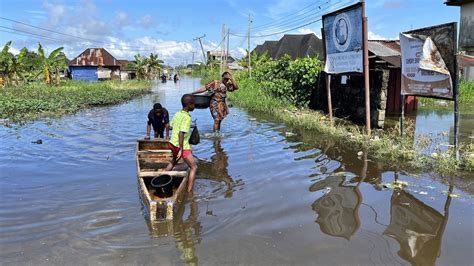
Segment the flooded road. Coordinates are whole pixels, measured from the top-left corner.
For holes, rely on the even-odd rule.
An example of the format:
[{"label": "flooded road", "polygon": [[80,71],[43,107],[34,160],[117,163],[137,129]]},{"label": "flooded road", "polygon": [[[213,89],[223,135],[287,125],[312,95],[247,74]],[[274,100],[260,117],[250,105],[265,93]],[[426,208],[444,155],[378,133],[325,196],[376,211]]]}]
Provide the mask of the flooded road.
[{"label": "flooded road", "polygon": [[[140,265],[219,265],[236,264],[281,265],[295,264],[302,265],[471,265],[474,260],[473,249],[474,243],[472,182],[447,182],[430,173],[409,174],[399,169],[391,169],[379,163],[366,160],[348,147],[338,147],[328,138],[285,126],[267,117],[231,108],[229,117],[223,122],[224,137],[219,139],[208,137],[213,125],[208,110],[196,110],[191,114],[197,121],[202,137],[201,143],[194,147],[194,153],[200,159],[194,197],[184,203],[174,223],[147,224],[142,214],[136,182],[134,151],[136,139],[145,135],[147,114],[154,102],[161,102],[172,114],[180,109],[179,100],[182,94],[199,87],[199,80],[185,79],[178,83],[157,84],[152,93],[117,106],[90,109],[59,119],[45,119],[19,127],[0,129],[0,257],[2,265],[110,265],[117,264]],[[31,143],[39,139],[43,140],[41,145]]]}]

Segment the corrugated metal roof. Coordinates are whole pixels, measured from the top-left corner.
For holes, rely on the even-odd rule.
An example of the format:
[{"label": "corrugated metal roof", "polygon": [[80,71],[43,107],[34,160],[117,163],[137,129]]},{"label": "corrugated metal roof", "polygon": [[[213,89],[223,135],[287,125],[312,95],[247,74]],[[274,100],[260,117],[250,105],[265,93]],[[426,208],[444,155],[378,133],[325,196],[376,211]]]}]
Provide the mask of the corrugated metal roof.
[{"label": "corrugated metal roof", "polygon": [[369,40],[368,44],[368,48],[369,52],[373,54],[379,58],[396,67],[401,67],[400,59],[401,61],[400,46],[398,41],[390,40]]},{"label": "corrugated metal roof", "polygon": [[390,47],[389,46],[386,42],[378,41],[369,41],[368,43],[368,47],[369,51],[378,56],[400,56],[400,52]]},{"label": "corrugated metal roof", "polygon": [[121,66],[121,63],[106,50],[103,48],[88,48],[74,59],[70,61],[69,65],[72,66]]},{"label": "corrugated metal roof", "polygon": [[474,2],[474,0],[447,0],[445,3],[446,5],[451,6],[461,6],[468,3]]}]

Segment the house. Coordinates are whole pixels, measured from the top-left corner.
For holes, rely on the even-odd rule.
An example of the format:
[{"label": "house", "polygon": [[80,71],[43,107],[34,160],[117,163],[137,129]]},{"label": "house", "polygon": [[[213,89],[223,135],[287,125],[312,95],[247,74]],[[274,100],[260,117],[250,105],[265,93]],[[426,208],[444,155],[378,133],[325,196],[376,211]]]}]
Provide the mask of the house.
[{"label": "house", "polygon": [[88,48],[83,52],[69,62],[69,69],[71,76],[72,80],[99,80],[116,79],[120,79],[121,62],[103,48]]},{"label": "house", "polygon": [[474,60],[474,0],[448,0],[444,3],[448,6],[460,6],[460,17],[459,40],[459,50],[462,56],[460,64],[460,69],[464,78],[468,80],[474,80],[474,63],[472,63]]},{"label": "house", "polygon": [[219,63],[223,60],[225,60],[226,55],[227,57],[227,67],[231,70],[242,70],[243,68],[234,57],[231,56],[226,54],[226,51],[207,51],[207,62],[214,62]]},{"label": "house", "polygon": [[301,58],[308,56],[312,57],[316,55],[322,60],[324,60],[325,54],[323,49],[323,45],[322,40],[315,35],[316,34],[309,34],[297,35],[289,34],[285,34],[280,40],[276,41],[266,41],[262,44],[257,46],[252,52],[255,52],[259,55],[263,55],[266,51],[269,57],[274,59],[278,59],[282,57],[287,54],[291,56],[292,59]]},{"label": "house", "polygon": [[126,80],[135,79],[136,77],[136,70],[129,67],[129,64],[133,63],[133,61],[122,59],[123,60],[119,60],[121,66],[120,73],[120,79],[122,80]]},{"label": "house", "polygon": [[[369,56],[369,64],[371,120],[372,127],[384,127],[386,113],[400,114],[401,99],[400,95],[401,87],[401,57],[399,40],[369,40],[368,44]],[[333,109],[335,116],[347,118],[355,122],[365,123],[365,108],[364,75],[340,75],[331,75],[331,92]],[[327,95],[325,82],[326,78],[326,73],[321,73],[319,79],[320,82],[311,97],[310,108],[327,111]],[[417,109],[417,100],[415,96],[405,96],[405,110],[409,112]]]}]

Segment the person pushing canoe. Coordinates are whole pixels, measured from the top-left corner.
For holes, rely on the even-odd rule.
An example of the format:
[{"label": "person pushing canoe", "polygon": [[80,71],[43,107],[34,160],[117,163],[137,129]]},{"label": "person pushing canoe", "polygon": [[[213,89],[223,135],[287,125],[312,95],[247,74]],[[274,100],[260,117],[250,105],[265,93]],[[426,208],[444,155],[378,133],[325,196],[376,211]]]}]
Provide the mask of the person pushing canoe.
[{"label": "person pushing canoe", "polygon": [[151,126],[153,126],[154,133],[154,137],[156,138],[161,137],[159,138],[164,138],[164,132],[166,128],[166,139],[169,139],[169,114],[166,108],[162,107],[163,106],[159,103],[155,103],[152,110],[149,111],[148,116],[146,135],[145,139],[150,139],[150,136]]}]

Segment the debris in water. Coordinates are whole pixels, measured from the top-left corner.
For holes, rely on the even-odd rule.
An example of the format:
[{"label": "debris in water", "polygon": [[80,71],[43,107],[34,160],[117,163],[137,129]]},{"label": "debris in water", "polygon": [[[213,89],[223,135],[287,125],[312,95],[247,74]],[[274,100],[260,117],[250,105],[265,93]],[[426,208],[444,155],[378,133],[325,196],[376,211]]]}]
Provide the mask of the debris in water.
[{"label": "debris in water", "polygon": [[424,191],[420,191],[419,194],[422,195],[427,195],[428,193]]},{"label": "debris in water", "polygon": [[[382,188],[389,189],[401,190],[402,189],[408,186],[408,182],[404,181],[397,180],[392,183],[386,183],[382,184]],[[416,192],[418,191],[413,191]]]},{"label": "debris in water", "polygon": [[40,139],[37,140],[32,142],[32,143],[37,144],[41,144],[44,142]]},{"label": "debris in water", "polygon": [[252,117],[248,119],[251,121],[256,121],[257,119]]},{"label": "debris in water", "polygon": [[329,192],[332,190],[331,187],[326,187],[324,193],[325,194],[331,193]]},{"label": "debris in water", "polygon": [[293,136],[297,134],[290,132],[285,132],[285,136]]},{"label": "debris in water", "polygon": [[454,198],[459,198],[459,194],[450,193],[449,191],[443,191],[442,193],[449,196],[449,197]]}]

